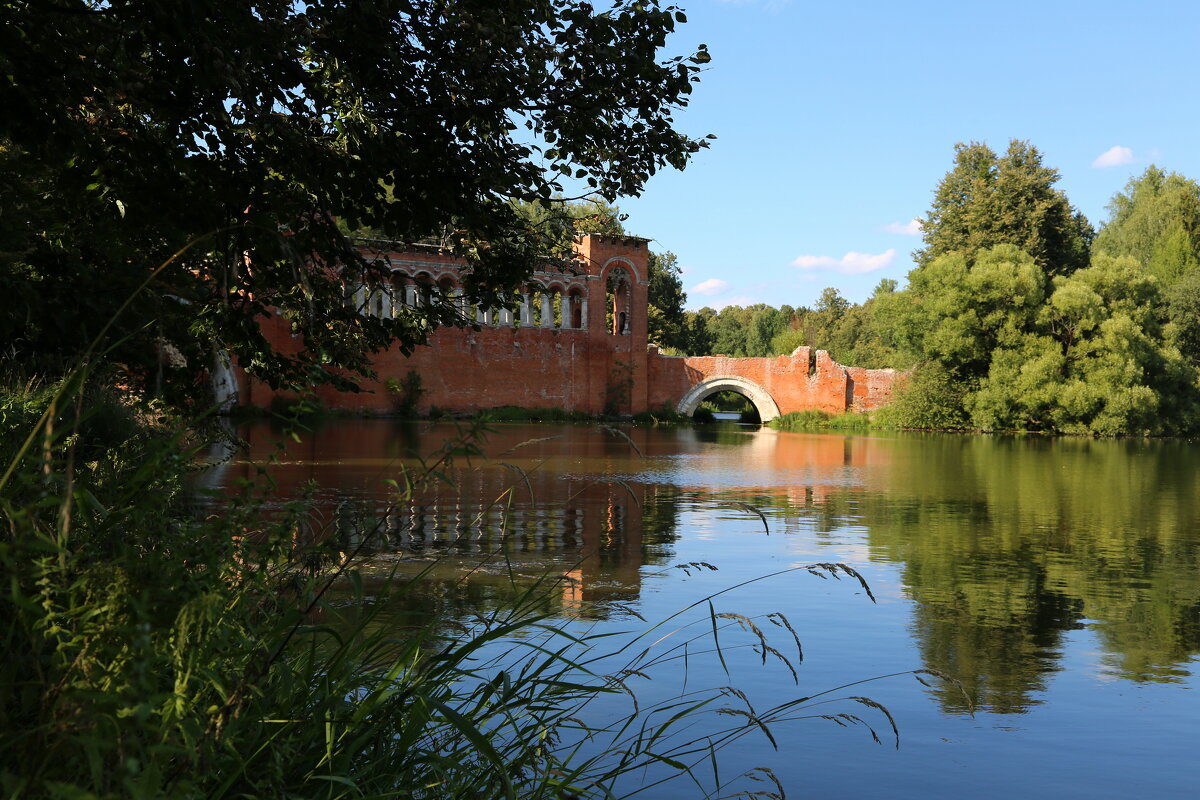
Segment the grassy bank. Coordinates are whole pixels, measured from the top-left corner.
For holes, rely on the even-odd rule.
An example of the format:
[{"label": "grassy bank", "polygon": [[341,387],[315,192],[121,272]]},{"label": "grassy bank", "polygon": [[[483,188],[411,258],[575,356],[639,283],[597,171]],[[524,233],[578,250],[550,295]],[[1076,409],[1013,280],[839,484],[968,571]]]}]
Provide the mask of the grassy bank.
[{"label": "grassy bank", "polygon": [[816,410],[806,410],[782,415],[767,423],[770,427],[786,431],[853,431],[896,427],[883,420],[877,419],[867,414],[849,413],[838,415]]}]

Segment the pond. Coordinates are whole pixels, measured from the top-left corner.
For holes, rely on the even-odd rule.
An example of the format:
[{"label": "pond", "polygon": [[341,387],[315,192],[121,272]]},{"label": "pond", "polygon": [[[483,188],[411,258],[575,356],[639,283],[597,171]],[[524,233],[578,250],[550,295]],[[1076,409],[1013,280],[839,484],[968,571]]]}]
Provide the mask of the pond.
[{"label": "pond", "polygon": [[[495,425],[482,447],[488,458],[461,460],[411,503],[391,507],[389,483],[460,433],[453,425],[340,419],[280,448],[281,433],[263,425],[241,430],[250,450],[205,473],[203,482],[220,491],[259,474],[253,464],[265,463],[281,497],[310,495],[317,519],[354,537],[377,515],[389,543],[371,556],[376,575],[431,566],[439,587],[420,598],[426,613],[464,616],[502,601],[512,583],[559,575],[552,610],[571,624],[628,629],[760,576],[816,562],[845,562],[864,576],[877,603],[853,579],[829,580],[798,571],[751,583],[713,598],[714,610],[754,617],[781,611],[800,636],[804,658],[796,680],[781,664],[737,661],[729,678],[715,658],[688,663],[688,682],[733,683],[767,704],[878,676],[926,667],[955,675],[964,690],[901,676],[853,687],[834,696],[866,695],[889,707],[900,729],[901,747],[892,748],[887,723],[852,702],[816,709],[815,713],[855,712],[877,724],[885,745],[873,744],[866,730],[810,718],[774,728],[778,751],[763,737],[744,738],[724,753],[731,770],[770,766],[792,796],[1192,797],[1200,783],[1195,741],[1200,719],[1200,452],[1189,442],[910,434],[837,435],[786,433],[729,423],[698,429],[606,429],[598,426]],[[695,788],[681,784],[649,793],[654,797],[694,797]]]}]

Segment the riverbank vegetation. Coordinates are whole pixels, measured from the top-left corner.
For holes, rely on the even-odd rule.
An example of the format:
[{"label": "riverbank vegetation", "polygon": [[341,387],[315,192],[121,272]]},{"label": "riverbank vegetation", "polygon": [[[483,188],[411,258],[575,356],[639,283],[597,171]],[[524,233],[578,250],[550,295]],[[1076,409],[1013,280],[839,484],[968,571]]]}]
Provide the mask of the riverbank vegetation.
[{"label": "riverbank vegetation", "polygon": [[874,421],[869,415],[852,413],[840,414],[831,414],[827,412],[812,410],[784,414],[767,423],[771,427],[786,431],[854,430],[860,430],[875,427],[890,427],[887,423]]}]

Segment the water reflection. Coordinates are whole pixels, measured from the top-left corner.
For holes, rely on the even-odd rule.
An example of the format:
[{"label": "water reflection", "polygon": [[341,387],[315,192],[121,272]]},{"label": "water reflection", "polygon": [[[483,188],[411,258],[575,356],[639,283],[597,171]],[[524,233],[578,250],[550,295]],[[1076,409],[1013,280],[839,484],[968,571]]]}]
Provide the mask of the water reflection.
[{"label": "water reflection", "polygon": [[[1047,698],[1049,676],[1061,668],[1071,631],[1091,631],[1101,652],[1095,668],[1109,677],[1148,683],[1185,680],[1200,646],[1199,458],[1193,445],[1175,442],[916,435],[866,436],[782,434],[730,426],[707,430],[626,430],[640,454],[620,437],[589,426],[504,426],[488,437],[485,459],[462,461],[410,501],[392,506],[387,483],[417,467],[417,455],[429,458],[454,431],[444,426],[349,420],[326,427],[279,451],[280,434],[261,427],[245,430],[250,453],[209,474],[211,484],[226,486],[259,476],[254,464],[277,458],[266,470],[283,496],[302,496],[311,481],[313,511],[351,547],[376,523],[385,535],[375,557],[381,577],[399,562],[426,566],[435,555],[439,578],[412,606],[460,614],[501,601],[512,588],[509,573],[530,581],[551,574],[559,583],[553,612],[602,617],[640,597],[647,565],[661,568],[688,550],[680,534],[683,515],[737,498],[767,512],[779,546],[807,556],[835,546],[894,570],[911,606],[909,628],[923,664],[959,676],[977,707],[1001,713],[1024,713]],[[963,710],[962,696],[948,691],[938,696],[946,710]],[[725,575],[731,583],[755,575]]]},{"label": "water reflection", "polygon": [[[637,600],[643,565],[666,563],[677,535],[676,488],[614,479],[635,449],[624,439],[591,427],[563,427],[550,434],[528,426],[502,427],[486,436],[483,457],[461,456],[443,464],[438,448],[459,434],[450,427],[386,421],[339,421],[307,433],[299,443],[286,441],[281,431],[264,426],[250,426],[239,432],[247,446],[243,456],[221,464],[203,475],[202,486],[230,488],[268,479],[280,499],[307,497],[309,517],[316,521],[308,537],[335,538],[341,550],[354,551],[366,543],[371,559],[367,577],[428,571],[433,580],[461,585],[440,588],[441,600],[424,597],[418,603],[437,606],[449,613],[486,607],[511,596],[513,575],[525,585],[548,578],[558,584],[559,610],[590,617],[606,617],[613,602]],[[410,480],[420,485],[410,496],[401,490]]]}]

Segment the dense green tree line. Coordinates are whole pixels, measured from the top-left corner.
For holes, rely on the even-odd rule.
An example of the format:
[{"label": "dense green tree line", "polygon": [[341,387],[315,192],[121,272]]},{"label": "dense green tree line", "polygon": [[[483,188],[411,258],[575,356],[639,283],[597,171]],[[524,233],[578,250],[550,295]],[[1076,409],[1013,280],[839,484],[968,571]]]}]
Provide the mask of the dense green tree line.
[{"label": "dense green tree line", "polygon": [[1029,142],[1013,141],[1002,156],[981,142],[957,146],[953,167],[940,182],[923,223],[924,246],[913,254],[917,264],[903,290],[885,279],[865,303],[852,304],[828,288],[813,308],[750,306],[688,312],[682,325],[683,350],[694,355],[766,356],[787,354],[801,344],[826,349],[842,364],[915,370],[890,413],[902,426],[1052,431],[1102,434],[1186,432],[1200,424],[1197,372],[1200,359],[1200,184],[1152,165],[1113,197],[1109,218],[1098,234],[1055,185],[1059,177]]}]

